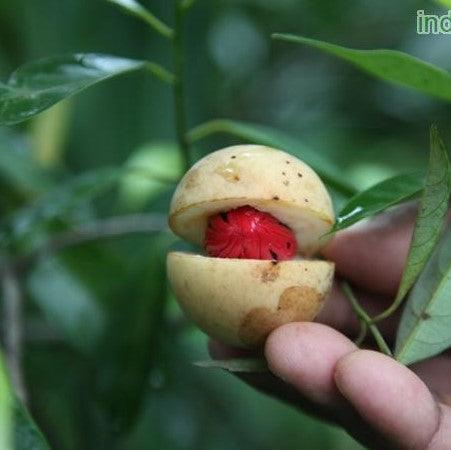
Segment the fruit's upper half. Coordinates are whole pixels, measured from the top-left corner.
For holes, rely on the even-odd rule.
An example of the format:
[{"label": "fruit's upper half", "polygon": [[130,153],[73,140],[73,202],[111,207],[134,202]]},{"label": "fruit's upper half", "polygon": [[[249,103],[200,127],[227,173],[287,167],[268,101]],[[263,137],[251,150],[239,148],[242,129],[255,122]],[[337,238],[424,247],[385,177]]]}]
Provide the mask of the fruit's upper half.
[{"label": "fruit's upper half", "polygon": [[170,208],[170,226],[175,233],[189,242],[205,246],[208,254],[220,257],[256,259],[291,259],[297,252],[306,257],[316,252],[326,242],[322,238],[331,228],[334,222],[334,215],[330,198],[324,185],[314,171],[300,160],[282,151],[255,145],[240,145],[213,152],[195,164],[185,175],[175,191]]}]

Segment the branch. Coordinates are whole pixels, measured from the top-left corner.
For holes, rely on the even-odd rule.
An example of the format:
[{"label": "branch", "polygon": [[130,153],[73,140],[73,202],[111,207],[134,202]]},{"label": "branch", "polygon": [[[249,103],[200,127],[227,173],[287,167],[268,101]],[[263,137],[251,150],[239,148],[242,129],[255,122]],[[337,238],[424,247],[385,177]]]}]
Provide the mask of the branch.
[{"label": "branch", "polygon": [[[389,356],[392,356],[392,353],[376,325],[373,323],[371,318],[361,306],[358,301],[353,292],[349,284],[343,281],[341,284],[342,289],[349,301],[355,313],[361,322],[365,323],[367,327],[373,335],[374,338],[381,352],[382,352]],[[358,339],[363,339],[365,332],[362,327],[362,331]]]},{"label": "branch", "polygon": [[172,29],[166,24],[161,20],[156,17],[153,13],[143,6],[134,0],[106,0],[111,3],[115,4],[119,7],[125,12],[138,18],[142,20],[158,33],[164,37],[172,40],[174,33]]},{"label": "branch", "polygon": [[1,269],[1,285],[3,302],[4,341],[7,365],[10,373],[12,384],[19,399],[25,404],[27,398],[25,385],[23,377],[22,366],[23,342],[23,318],[22,314],[23,304],[23,299],[17,272],[7,262]]},{"label": "branch", "polygon": [[167,219],[166,215],[153,213],[154,214],[134,214],[119,216],[93,222],[57,235],[33,250],[28,254],[16,259],[15,267],[22,270],[26,268],[37,259],[51,255],[70,247],[97,240],[104,239],[109,239],[129,234],[156,232],[167,230]]},{"label": "branch", "polygon": [[175,78],[174,87],[174,99],[176,134],[181,154],[183,158],[185,170],[188,170],[191,165],[189,143],[187,137],[187,132],[185,110],[184,66],[184,44],[183,40],[184,28],[184,16],[185,12],[179,0],[173,0],[174,4],[175,26],[175,33],[173,37],[173,61]]}]

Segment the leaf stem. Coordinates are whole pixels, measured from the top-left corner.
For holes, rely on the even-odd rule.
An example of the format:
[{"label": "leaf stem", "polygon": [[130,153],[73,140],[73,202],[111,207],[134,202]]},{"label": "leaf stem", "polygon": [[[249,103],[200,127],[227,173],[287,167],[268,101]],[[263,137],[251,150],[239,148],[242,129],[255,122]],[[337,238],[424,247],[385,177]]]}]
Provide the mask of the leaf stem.
[{"label": "leaf stem", "polygon": [[175,76],[169,71],[160,65],[149,61],[145,64],[144,68],[161,81],[168,83],[172,85],[175,83]]},{"label": "leaf stem", "polygon": [[191,143],[193,143],[203,139],[211,135],[223,132],[227,132],[228,124],[227,119],[214,119],[200,124],[190,130],[187,134],[187,140]]},{"label": "leaf stem", "polygon": [[358,301],[353,292],[349,284],[343,281],[341,284],[342,289],[349,301],[355,313],[359,319],[364,322],[372,334],[376,343],[381,351],[382,352],[389,356],[392,356],[392,353],[376,325],[372,322],[371,318],[361,306]]},{"label": "leaf stem", "polygon": [[188,170],[191,164],[189,144],[186,131],[185,100],[184,71],[184,43],[183,39],[185,10],[183,9],[182,4],[179,0],[174,0],[175,32],[173,39],[173,60],[175,77],[174,84],[174,104],[175,112],[176,132],[177,138],[185,169]]},{"label": "leaf stem", "polygon": [[377,323],[386,319],[394,313],[395,313],[401,304],[404,298],[404,297],[397,296],[391,305],[386,309],[376,316],[370,321],[373,323]]},{"label": "leaf stem", "polygon": [[366,322],[361,319],[359,320],[360,324],[360,330],[359,334],[355,340],[354,343],[359,347],[361,346],[365,339],[368,333],[368,327],[366,323]]},{"label": "leaf stem", "polygon": [[159,19],[149,10],[134,0],[129,0],[125,1],[121,0],[106,0],[121,8],[125,12],[142,20],[146,23],[155,31],[165,38],[172,39],[174,35],[174,31],[165,23]]}]

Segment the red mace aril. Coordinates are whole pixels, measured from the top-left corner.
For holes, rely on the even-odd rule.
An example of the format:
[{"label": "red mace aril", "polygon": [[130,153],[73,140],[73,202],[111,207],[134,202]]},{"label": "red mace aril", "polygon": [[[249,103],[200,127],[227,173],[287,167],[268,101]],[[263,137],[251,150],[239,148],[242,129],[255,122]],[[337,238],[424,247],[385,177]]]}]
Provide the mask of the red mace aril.
[{"label": "red mace aril", "polygon": [[274,218],[271,214],[257,210],[249,206],[245,206],[210,217],[205,237],[205,248],[209,256],[224,258],[257,259],[268,260],[286,260],[293,259],[297,251],[297,241],[292,230]]}]

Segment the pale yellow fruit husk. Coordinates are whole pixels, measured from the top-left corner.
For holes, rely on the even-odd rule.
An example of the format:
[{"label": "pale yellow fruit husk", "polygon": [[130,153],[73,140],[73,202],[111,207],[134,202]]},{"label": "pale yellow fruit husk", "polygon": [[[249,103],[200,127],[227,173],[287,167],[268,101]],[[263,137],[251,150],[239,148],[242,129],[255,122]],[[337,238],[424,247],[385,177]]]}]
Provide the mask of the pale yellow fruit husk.
[{"label": "pale yellow fruit husk", "polygon": [[325,242],[324,236],[331,228],[334,222],[334,215],[331,200],[325,187],[320,179],[308,165],[286,152],[259,145],[239,145],[213,152],[195,164],[185,175],[176,189],[170,207],[169,224],[173,231],[182,238],[202,246],[208,219],[212,215],[246,205],[271,214],[294,231],[297,239],[299,252],[305,256],[313,255]]},{"label": "pale yellow fruit husk", "polygon": [[331,288],[334,269],[333,263],[317,260],[301,260],[279,261],[213,258],[182,252],[170,252],[167,261],[167,273],[174,292],[182,308],[188,317],[210,336],[222,342],[235,346],[252,348],[262,345],[270,332],[285,323],[296,321],[310,321],[315,318]]}]

